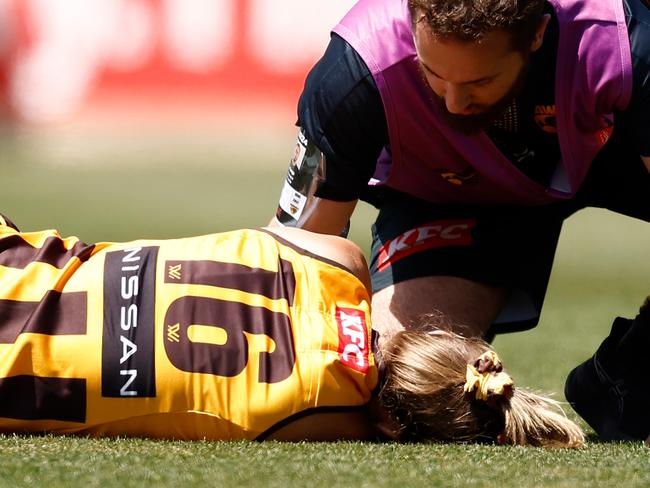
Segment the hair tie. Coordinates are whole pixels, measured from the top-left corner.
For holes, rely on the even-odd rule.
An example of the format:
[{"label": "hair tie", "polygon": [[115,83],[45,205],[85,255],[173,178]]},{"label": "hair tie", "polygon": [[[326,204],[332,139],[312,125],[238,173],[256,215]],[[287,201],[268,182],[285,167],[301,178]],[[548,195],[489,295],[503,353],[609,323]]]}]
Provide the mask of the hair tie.
[{"label": "hair tie", "polygon": [[497,396],[510,396],[514,387],[513,379],[506,373],[503,370],[502,364],[497,355],[494,351],[488,351],[483,354],[472,364],[467,364],[466,379],[464,390],[467,393],[474,393],[476,400],[487,401],[489,398]]}]

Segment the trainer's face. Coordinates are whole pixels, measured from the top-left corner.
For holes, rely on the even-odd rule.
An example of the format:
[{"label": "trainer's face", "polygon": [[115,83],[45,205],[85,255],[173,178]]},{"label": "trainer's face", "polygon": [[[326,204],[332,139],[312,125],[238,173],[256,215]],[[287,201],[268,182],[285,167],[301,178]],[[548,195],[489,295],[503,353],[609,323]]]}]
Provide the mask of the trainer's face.
[{"label": "trainer's face", "polygon": [[[430,28],[423,22],[417,22],[414,32],[415,45],[421,68],[427,82],[435,94],[450,124],[463,132],[473,133],[483,129],[493,120],[500,115],[508,104],[519,92],[525,82],[530,51],[538,49],[541,44],[541,37],[535,39],[529,50],[514,50],[508,32],[496,31],[487,34],[479,41],[462,41],[457,39],[439,38],[432,35]],[[543,36],[543,29],[539,35]]]}]

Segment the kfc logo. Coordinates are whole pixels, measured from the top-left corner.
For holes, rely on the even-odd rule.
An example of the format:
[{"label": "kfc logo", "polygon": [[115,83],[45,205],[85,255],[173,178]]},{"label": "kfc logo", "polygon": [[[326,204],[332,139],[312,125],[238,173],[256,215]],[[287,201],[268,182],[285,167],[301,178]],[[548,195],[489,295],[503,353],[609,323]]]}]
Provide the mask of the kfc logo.
[{"label": "kfc logo", "polygon": [[537,124],[542,131],[549,133],[557,133],[556,105],[536,105],[534,111],[534,119]]},{"label": "kfc logo", "polygon": [[596,137],[599,147],[600,148],[601,148],[607,143],[611,136],[613,132],[614,127],[613,128],[613,125],[607,127],[596,132]]},{"label": "kfc logo", "polygon": [[369,334],[364,311],[355,309],[337,307],[336,314],[336,320],[338,324],[339,345],[338,350],[339,356],[342,363],[351,368],[362,373],[367,373],[369,365]]},{"label": "kfc logo", "polygon": [[383,271],[399,260],[412,254],[434,248],[454,246],[469,246],[472,242],[471,229],[476,225],[476,221],[472,219],[464,220],[443,220],[430,223],[411,229],[384,244],[380,250],[378,257],[378,271]]}]

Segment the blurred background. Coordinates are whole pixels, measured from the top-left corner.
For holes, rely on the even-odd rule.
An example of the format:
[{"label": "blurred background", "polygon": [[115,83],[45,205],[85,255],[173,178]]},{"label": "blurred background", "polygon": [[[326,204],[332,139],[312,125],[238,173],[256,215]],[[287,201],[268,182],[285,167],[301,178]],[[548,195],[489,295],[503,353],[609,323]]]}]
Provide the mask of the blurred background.
[{"label": "blurred background", "polygon": [[90,241],[127,239],[135,237],[167,237],[263,224],[272,217],[296,136],[296,104],[307,71],[323,52],[332,27],[354,2],[347,0],[320,2],[257,0],[9,0],[0,0],[0,119],[2,138],[0,162],[5,188],[2,208],[25,228],[52,226]]},{"label": "blurred background", "polygon": [[[25,231],[56,227],[64,235],[76,235],[86,242],[187,236],[237,228],[262,226],[272,217],[296,136],[295,107],[306,73],[327,45],[330,29],[354,2],[350,0],[0,0],[0,210]],[[540,326],[533,331],[496,338],[495,346],[520,381],[561,395],[564,378],[570,367],[589,355],[607,333],[614,315],[632,315],[650,290],[650,225],[600,210],[586,210],[571,218],[565,225]],[[375,211],[362,204],[354,218],[350,237],[369,252],[369,227]]]}]

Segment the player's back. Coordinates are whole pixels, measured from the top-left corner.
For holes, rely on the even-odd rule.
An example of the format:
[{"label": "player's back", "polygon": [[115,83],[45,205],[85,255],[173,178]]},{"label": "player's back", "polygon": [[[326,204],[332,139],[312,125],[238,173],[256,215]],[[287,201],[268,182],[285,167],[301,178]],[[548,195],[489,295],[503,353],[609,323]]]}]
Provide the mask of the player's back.
[{"label": "player's back", "polygon": [[22,233],[0,224],[0,431],[74,433],[196,439],[256,438],[282,423],[310,412],[363,407],[378,379],[370,344],[368,294],[362,284],[347,271],[299,249],[264,231],[246,230],[183,239],[86,245],[73,238],[63,239],[54,231]]}]

